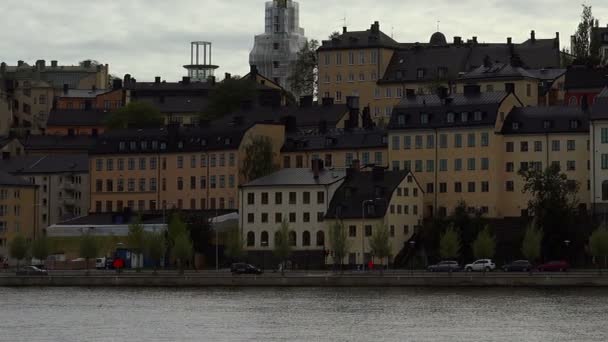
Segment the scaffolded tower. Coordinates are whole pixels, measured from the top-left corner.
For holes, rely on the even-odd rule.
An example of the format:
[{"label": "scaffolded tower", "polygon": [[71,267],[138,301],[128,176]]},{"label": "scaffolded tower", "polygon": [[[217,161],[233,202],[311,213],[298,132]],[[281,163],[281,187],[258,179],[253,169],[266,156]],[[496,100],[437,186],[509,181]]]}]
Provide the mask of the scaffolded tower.
[{"label": "scaffolded tower", "polygon": [[214,70],[218,68],[218,66],[212,64],[212,46],[211,42],[199,41],[191,42],[191,57],[190,64],[184,66],[184,68],[188,70],[188,76],[192,82],[206,82],[210,77],[214,76]]},{"label": "scaffolded tower", "polygon": [[266,2],[265,21],[265,33],[255,36],[255,42],[249,58],[250,65],[256,65],[259,73],[279,84],[287,90],[291,91],[287,80],[293,69],[297,58],[297,53],[305,44],[307,40],[304,34],[304,29],[299,27],[299,6],[297,2],[290,0],[275,0]]}]

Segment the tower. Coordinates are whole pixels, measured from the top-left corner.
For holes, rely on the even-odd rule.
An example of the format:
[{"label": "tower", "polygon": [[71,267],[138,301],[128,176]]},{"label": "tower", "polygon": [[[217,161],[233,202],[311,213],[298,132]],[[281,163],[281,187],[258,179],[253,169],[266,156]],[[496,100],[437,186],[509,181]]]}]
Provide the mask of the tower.
[{"label": "tower", "polygon": [[192,82],[206,82],[210,77],[214,76],[214,70],[218,68],[218,66],[212,64],[212,46],[211,42],[199,41],[191,42],[191,55],[190,64],[184,66],[184,68],[188,70],[188,76]]},{"label": "tower", "polygon": [[[304,29],[299,27],[299,6],[297,2],[290,0],[274,0],[266,2],[265,15],[265,33],[255,36],[254,45],[249,58],[250,65],[256,65],[260,74],[274,81],[290,92],[291,90],[288,83],[288,78],[294,67],[297,58],[297,54],[306,43],[307,39],[304,35]],[[301,94],[293,94],[297,96]]]}]

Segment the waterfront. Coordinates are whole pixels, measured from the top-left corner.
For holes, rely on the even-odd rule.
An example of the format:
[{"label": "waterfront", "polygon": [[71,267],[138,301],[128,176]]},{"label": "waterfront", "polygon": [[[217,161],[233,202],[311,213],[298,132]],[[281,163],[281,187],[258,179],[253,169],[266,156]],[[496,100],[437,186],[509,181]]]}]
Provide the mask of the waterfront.
[{"label": "waterfront", "polygon": [[430,289],[426,288],[326,288],[168,289],[134,288],[130,289],[44,288],[0,288],[0,341],[244,341],[248,340],[267,341],[447,341],[607,341],[608,333],[605,323],[608,289],[569,289],[563,290],[475,288]]}]

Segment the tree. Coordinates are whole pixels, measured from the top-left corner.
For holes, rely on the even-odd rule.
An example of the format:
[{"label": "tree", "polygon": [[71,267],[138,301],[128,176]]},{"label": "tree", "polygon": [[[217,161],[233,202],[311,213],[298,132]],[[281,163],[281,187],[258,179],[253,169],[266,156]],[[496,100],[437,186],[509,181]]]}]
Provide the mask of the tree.
[{"label": "tree", "polygon": [[139,128],[158,127],[162,126],[164,119],[160,111],[155,107],[147,103],[134,101],[112,113],[105,119],[105,126],[109,129],[132,128]]},{"label": "tree", "polygon": [[576,196],[578,185],[575,181],[570,181],[565,174],[561,173],[558,165],[552,165],[543,171],[536,168],[531,168],[518,172],[524,179],[523,192],[531,197],[528,203],[528,210],[534,216],[537,227],[544,232],[542,250],[546,257],[551,259],[562,257],[564,252],[562,247],[565,240],[571,240],[572,247],[585,245],[586,236],[583,229],[575,229],[576,210],[578,203]]},{"label": "tree", "polygon": [[31,248],[32,256],[37,259],[43,262],[48,258],[50,248],[48,240],[45,236],[42,236],[32,242]]},{"label": "tree", "polygon": [[583,9],[580,22],[575,33],[572,38],[572,52],[575,57],[578,64],[591,64],[596,65],[599,61],[599,47],[594,39],[592,39],[592,32],[595,22],[592,12],[592,6],[589,6],[582,4]]},{"label": "tree", "polygon": [[168,231],[168,241],[171,246],[174,245],[176,240],[178,236],[189,233],[186,224],[178,213],[174,213],[171,217],[169,224]]},{"label": "tree", "polygon": [[319,44],[317,40],[311,39],[301,48],[297,55],[297,59],[291,75],[289,75],[288,80],[291,89],[295,96],[298,97],[305,95],[315,96],[318,68],[317,51]]},{"label": "tree", "polygon": [[249,102],[252,104],[255,99],[256,93],[255,82],[248,78],[242,78],[232,77],[228,79],[225,79],[215,87],[215,89],[210,93],[208,106],[201,115],[201,119],[206,120],[213,120],[224,116],[240,109],[245,102]]},{"label": "tree", "polygon": [[[138,255],[140,255],[143,253],[145,246],[145,233],[143,225],[141,222],[141,217],[138,217],[135,222],[129,225],[129,229],[127,239],[129,248]],[[139,262],[137,266],[137,271],[140,271],[140,267]]]},{"label": "tree", "polygon": [[179,273],[182,274],[184,273],[184,263],[190,260],[193,254],[193,250],[192,241],[187,233],[181,233],[175,237],[172,252],[174,257],[178,263]]},{"label": "tree", "polygon": [[11,257],[17,260],[17,269],[19,268],[19,264],[21,260],[26,259],[28,250],[28,245],[26,240],[21,234],[17,234],[13,239],[11,243],[9,252]]},{"label": "tree", "polygon": [[441,236],[439,244],[439,250],[441,258],[446,259],[454,259],[459,257],[460,253],[461,245],[461,241],[459,236],[452,225],[450,225]]},{"label": "tree", "polygon": [[154,263],[154,274],[157,274],[157,269],[158,265],[164,256],[165,250],[165,238],[163,233],[152,232],[148,232],[144,234],[145,247],[144,250],[147,257],[151,259]]},{"label": "tree", "polygon": [[336,221],[329,229],[329,241],[330,247],[333,253],[333,259],[335,267],[340,266],[340,270],[342,270],[343,260],[348,253],[350,247],[348,241],[346,228],[342,222]]},{"label": "tree", "polygon": [[541,247],[543,236],[542,230],[538,229],[534,221],[527,227],[522,243],[522,247],[521,250],[522,254],[530,263],[534,263],[540,257],[541,253]]},{"label": "tree", "polygon": [[[370,250],[373,256],[380,258],[382,264],[384,263],[384,259],[390,257],[391,253],[390,233],[387,225],[381,224],[376,227],[369,241],[370,246]],[[381,274],[384,267],[382,265],[381,270]]]},{"label": "tree", "polygon": [[281,262],[281,274],[284,275],[285,265],[287,260],[291,254],[292,250],[289,239],[289,226],[287,222],[283,221],[281,225],[275,234],[275,245],[273,253]]},{"label": "tree", "polygon": [[86,266],[86,274],[89,275],[89,260],[97,257],[99,246],[97,239],[92,235],[90,233],[86,233],[81,236],[80,243],[80,249],[79,253],[80,257],[85,259]]},{"label": "tree", "polygon": [[[472,245],[473,252],[474,256],[478,259],[488,259],[493,257],[495,253],[496,246],[496,242],[495,237],[491,234],[490,229],[487,225],[478,235]],[[484,268],[484,272],[486,271]]]},{"label": "tree", "polygon": [[[605,225],[604,225],[593,232],[589,239],[589,248],[591,255],[595,258],[603,259],[604,264],[604,268],[608,268],[608,227]],[[596,260],[601,275],[601,261]]]},{"label": "tree", "polygon": [[231,258],[237,260],[244,255],[244,242],[239,228],[235,226],[230,229],[227,233],[226,245],[225,254]]},{"label": "tree", "polygon": [[330,39],[328,40],[331,40],[335,38],[339,38],[341,35],[341,33],[337,31],[335,31],[331,33],[328,38]]},{"label": "tree", "polygon": [[254,136],[244,149],[245,153],[244,152],[245,157],[243,161],[242,171],[242,175],[248,182],[270,174],[279,168],[274,162],[275,154],[273,150],[273,144],[271,138],[264,136]]}]

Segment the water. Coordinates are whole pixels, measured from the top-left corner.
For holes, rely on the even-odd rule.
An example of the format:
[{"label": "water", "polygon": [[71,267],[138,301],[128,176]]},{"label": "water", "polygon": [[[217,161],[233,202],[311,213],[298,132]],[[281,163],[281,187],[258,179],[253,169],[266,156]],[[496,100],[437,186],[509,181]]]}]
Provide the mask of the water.
[{"label": "water", "polygon": [[249,341],[454,341],[608,341],[608,289],[539,290],[535,289],[339,289],[322,288],[216,289],[162,289],[0,288],[0,341]]}]

